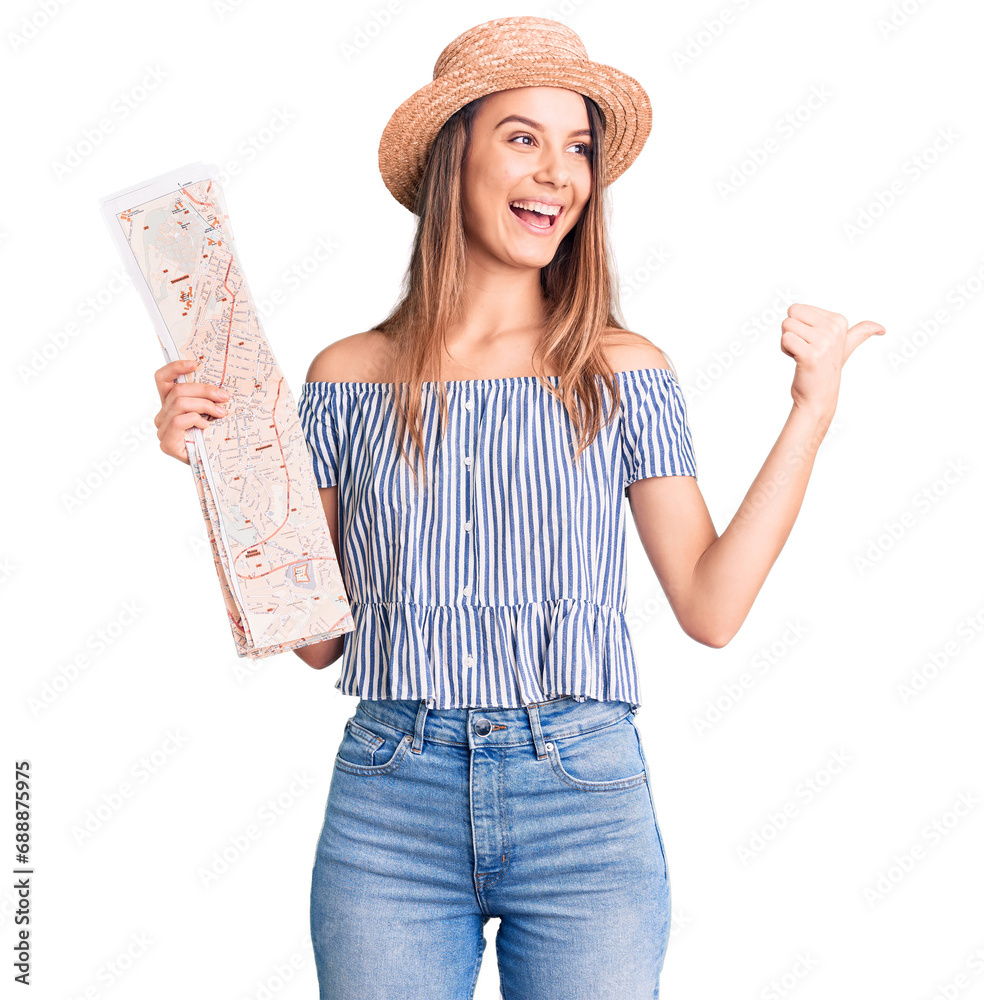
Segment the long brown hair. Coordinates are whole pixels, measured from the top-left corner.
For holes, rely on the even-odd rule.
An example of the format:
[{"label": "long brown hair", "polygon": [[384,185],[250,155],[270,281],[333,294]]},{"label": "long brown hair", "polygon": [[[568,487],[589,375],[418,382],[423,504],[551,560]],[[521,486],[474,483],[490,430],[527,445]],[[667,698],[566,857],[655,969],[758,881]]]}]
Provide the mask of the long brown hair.
[{"label": "long brown hair", "polygon": [[[438,372],[446,332],[456,317],[464,285],[466,250],[461,191],[461,173],[475,114],[485,98],[479,97],[460,109],[446,122],[433,143],[417,194],[415,210],[418,220],[409,266],[404,276],[401,299],[390,314],[373,328],[386,336],[390,348],[393,396],[398,405],[397,434],[404,441],[407,429],[419,455],[424,451],[421,427],[421,383]],[[607,239],[606,162],[602,154],[605,120],[594,100],[583,95],[591,132],[591,194],[579,219],[560,244],[552,260],[539,273],[549,317],[533,354],[559,373],[558,387],[552,387],[538,370],[538,379],[566,407],[578,435],[574,462],[596,437],[602,426],[602,387],[596,379],[600,374],[615,399],[604,426],[614,420],[621,399],[616,377],[600,348],[609,328],[624,330],[618,299],[618,282]],[[444,381],[437,385],[442,433],[448,413]]]}]

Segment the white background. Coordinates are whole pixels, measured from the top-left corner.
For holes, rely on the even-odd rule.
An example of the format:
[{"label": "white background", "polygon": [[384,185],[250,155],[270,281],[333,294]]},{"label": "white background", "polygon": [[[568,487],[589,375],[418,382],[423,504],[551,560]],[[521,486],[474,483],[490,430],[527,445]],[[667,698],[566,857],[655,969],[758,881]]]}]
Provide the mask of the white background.
[{"label": "white background", "polygon": [[[17,2],[3,7],[0,82],[4,113],[0,254],[5,343],[1,605],[4,617],[2,870],[13,870],[13,761],[30,758],[33,776],[33,979],[40,997],[316,997],[308,921],[310,874],[337,745],[357,701],[334,690],[339,664],[317,673],[290,653],[251,663],[236,658],[189,469],[159,451],[153,373],[164,361],[140,297],[116,278],[122,266],[99,215],[98,198],[197,159],[229,170],[225,191],[245,271],[265,314],[264,327],[296,397],[312,357],[332,340],[373,327],[397,300],[414,218],[389,195],[377,171],[377,139],[394,108],[428,80],[442,47],[474,23],[518,12],[559,17],[579,32],[592,58],[637,76],[654,101],[654,130],[636,164],[611,188],[625,322],[667,351],[687,392],[701,487],[719,532],[726,528],[788,416],[793,361],[779,350],[780,323],[793,300],[886,325],[846,362],[836,420],[822,445],[797,523],[738,635],[722,650],[700,646],[680,631],[631,528],[630,615],[641,670],[643,735],[671,875],[674,925],[661,982],[664,1000],[719,997],[939,997],[984,997],[984,890],[982,741],[981,346],[984,266],[979,8],[970,2],[599,3],[519,9],[514,4],[403,2],[381,27],[382,3],[332,5],[297,0],[147,4]],[[0,879],[4,980],[11,979],[13,874]],[[207,886],[201,875],[253,823],[263,833]],[[493,919],[476,996],[498,997]],[[297,283],[284,276],[311,263],[320,239],[336,248]],[[290,802],[268,826],[268,801]],[[107,808],[123,781],[135,794]],[[89,664],[71,678],[69,664],[84,653]]]}]

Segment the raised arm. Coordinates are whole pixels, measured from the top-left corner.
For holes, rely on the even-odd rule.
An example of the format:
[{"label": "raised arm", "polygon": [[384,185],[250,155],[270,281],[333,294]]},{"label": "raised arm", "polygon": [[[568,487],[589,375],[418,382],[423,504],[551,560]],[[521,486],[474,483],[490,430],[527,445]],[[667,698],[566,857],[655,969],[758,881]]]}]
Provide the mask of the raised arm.
[{"label": "raised arm", "polygon": [[843,315],[800,303],[791,305],[782,324],[781,350],[797,362],[791,391],[793,407],[777,440],[728,527],[718,537],[693,476],[656,476],[634,481],[628,488],[629,503],[644,547],[682,629],[694,639],[715,648],[727,644],[740,628],[791,530],[800,509],[818,449],[836,410],[841,368],[854,349],[871,336],[885,333],[884,326],[868,320],[849,328]]}]

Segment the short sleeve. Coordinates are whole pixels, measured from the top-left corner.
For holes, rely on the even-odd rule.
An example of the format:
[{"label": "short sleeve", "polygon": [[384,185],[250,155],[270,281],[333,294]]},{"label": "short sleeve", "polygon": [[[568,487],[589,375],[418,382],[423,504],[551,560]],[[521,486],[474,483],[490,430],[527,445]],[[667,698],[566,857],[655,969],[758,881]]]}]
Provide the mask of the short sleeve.
[{"label": "short sleeve", "polygon": [[337,428],[334,407],[335,393],[331,390],[335,383],[325,382],[303,382],[298,405],[298,412],[313,465],[316,482],[319,488],[337,486],[338,451]]},{"label": "short sleeve", "polygon": [[657,476],[698,476],[691,432],[688,421],[686,403],[682,389],[672,372],[663,368],[653,368],[630,373],[622,382],[623,456],[626,487],[637,480]]}]

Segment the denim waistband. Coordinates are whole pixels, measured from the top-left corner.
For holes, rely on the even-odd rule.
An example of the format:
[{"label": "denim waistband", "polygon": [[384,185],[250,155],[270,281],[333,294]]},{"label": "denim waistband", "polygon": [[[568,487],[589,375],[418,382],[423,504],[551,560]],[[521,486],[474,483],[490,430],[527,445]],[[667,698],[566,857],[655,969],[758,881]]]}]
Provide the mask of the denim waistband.
[{"label": "denim waistband", "polygon": [[546,741],[579,735],[611,725],[635,713],[630,703],[621,701],[576,700],[569,695],[517,708],[491,707],[429,709],[425,700],[361,699],[356,710],[402,733],[414,736],[412,751],[419,753],[424,738],[430,741],[467,746],[483,745],[516,746],[535,744],[539,755],[544,755],[543,745]]}]

